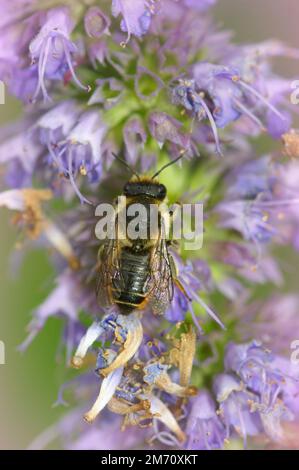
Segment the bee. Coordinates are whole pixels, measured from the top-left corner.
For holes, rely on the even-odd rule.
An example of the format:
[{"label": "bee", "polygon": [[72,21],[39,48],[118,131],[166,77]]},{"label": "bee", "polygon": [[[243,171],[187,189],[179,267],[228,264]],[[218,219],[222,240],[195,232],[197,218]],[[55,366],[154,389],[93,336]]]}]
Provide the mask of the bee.
[{"label": "bee", "polygon": [[[171,242],[165,237],[165,220],[162,208],[163,204],[167,199],[167,188],[157,180],[157,176],[167,167],[179,160],[183,155],[181,154],[178,158],[164,166],[151,178],[141,177],[135,173],[133,177],[126,183],[123,189],[123,196],[125,196],[125,206],[116,208],[115,227],[115,238],[105,241],[99,252],[97,287],[97,298],[101,306],[105,307],[116,306],[121,314],[128,315],[134,311],[143,311],[148,306],[155,315],[163,315],[173,297],[175,283],[185,293],[183,286],[178,282],[175,263],[168,249]],[[118,224],[122,211],[128,212],[131,204],[142,204],[147,215],[145,222],[146,236],[133,239],[128,236],[118,237]],[[150,233],[151,213],[151,204],[157,208],[157,229]],[[127,166],[125,161],[120,160]],[[130,220],[128,216],[126,223]]]}]

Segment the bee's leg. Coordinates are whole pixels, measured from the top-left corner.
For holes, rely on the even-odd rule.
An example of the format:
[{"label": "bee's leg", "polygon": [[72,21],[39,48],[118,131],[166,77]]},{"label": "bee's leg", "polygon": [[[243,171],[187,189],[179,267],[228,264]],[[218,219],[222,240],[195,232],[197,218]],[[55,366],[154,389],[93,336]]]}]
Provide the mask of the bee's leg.
[{"label": "bee's leg", "polygon": [[175,284],[185,296],[190,303],[192,300],[188,294],[187,293],[184,287],[181,283],[178,278],[174,278],[174,282]]},{"label": "bee's leg", "polygon": [[172,222],[173,224],[173,222],[178,215],[179,211],[182,207],[183,205],[180,201],[176,201],[170,208],[169,213],[170,218]]},{"label": "bee's leg", "polygon": [[175,284],[188,300],[189,301],[191,302],[192,300],[187,293],[184,287],[178,278],[178,269],[176,264],[172,256],[170,255],[169,254],[169,259],[171,272],[174,284]]},{"label": "bee's leg", "polygon": [[104,254],[105,248],[105,243],[102,243],[98,250],[97,257],[98,263],[96,264],[100,264],[100,263],[102,257],[103,252]]},{"label": "bee's leg", "polygon": [[173,247],[176,251],[178,251],[180,247],[180,244],[178,240],[177,240],[170,239],[166,241],[167,246]]},{"label": "bee's leg", "polygon": [[[183,204],[179,202],[175,202],[173,206],[171,206],[168,212],[169,219],[172,226],[173,226],[178,217],[180,211]],[[169,239],[166,241],[167,245],[168,246],[170,246],[179,253],[180,245],[180,241],[177,239]]]}]

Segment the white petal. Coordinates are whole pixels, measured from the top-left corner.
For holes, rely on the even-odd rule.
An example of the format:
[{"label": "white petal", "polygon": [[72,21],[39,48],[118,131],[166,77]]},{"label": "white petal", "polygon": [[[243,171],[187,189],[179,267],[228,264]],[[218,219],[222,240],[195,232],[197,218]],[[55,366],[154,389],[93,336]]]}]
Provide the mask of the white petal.
[{"label": "white petal", "polygon": [[160,421],[170,430],[174,433],[181,442],[185,440],[185,435],[179,426],[174,416],[170,411],[166,405],[158,398],[154,396],[150,396],[149,399],[151,406],[150,410],[153,415],[157,414],[156,418]]},{"label": "white petal", "polygon": [[112,398],[121,380],[124,368],[120,367],[109,374],[102,382],[99,394],[93,406],[89,411],[89,412],[84,415],[84,419],[89,423],[93,422],[96,417],[102,410]]},{"label": "white petal", "polygon": [[139,319],[136,315],[132,313],[128,316],[118,315],[118,321],[121,326],[128,331],[126,339],[124,343],[123,348],[120,353],[116,356],[115,360],[106,368],[101,370],[102,375],[106,376],[112,371],[126,364],[135,354],[138,350],[142,342],[143,336],[143,330],[142,325]]},{"label": "white petal", "polygon": [[54,223],[49,220],[44,220],[44,233],[50,243],[56,248],[59,253],[69,261],[71,267],[75,268],[78,266],[78,262],[76,258],[72,247],[67,237]]},{"label": "white petal", "polygon": [[77,368],[82,366],[83,360],[87,352],[90,347],[104,331],[102,327],[99,322],[94,322],[88,329],[86,333],[82,338],[79,344],[74,356],[72,360],[72,365]]},{"label": "white petal", "polygon": [[22,191],[23,190],[12,189],[0,193],[0,206],[3,206],[9,208],[7,209],[13,210],[24,211],[25,209],[25,202],[24,195]]}]

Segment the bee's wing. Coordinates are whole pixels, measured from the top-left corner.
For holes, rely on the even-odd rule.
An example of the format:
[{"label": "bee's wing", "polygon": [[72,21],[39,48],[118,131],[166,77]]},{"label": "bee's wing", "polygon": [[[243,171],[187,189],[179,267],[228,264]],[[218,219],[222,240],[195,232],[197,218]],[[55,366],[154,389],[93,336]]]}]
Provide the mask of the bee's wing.
[{"label": "bee's wing", "polygon": [[120,249],[118,239],[108,240],[103,246],[99,258],[99,264],[96,290],[98,301],[102,307],[108,307],[114,304],[113,299],[117,298],[118,294],[122,288],[123,281],[120,268]]},{"label": "bee's wing", "polygon": [[113,305],[115,300],[120,294],[124,287],[124,282],[121,270],[121,251],[120,242],[118,238],[118,217],[114,220],[115,228],[115,238],[110,239],[105,241],[99,253],[98,270],[98,274],[96,288],[97,297],[99,304],[103,307],[109,307]]},{"label": "bee's wing", "polygon": [[152,251],[150,266],[150,272],[147,286],[148,288],[149,302],[154,314],[159,315],[163,314],[169,305],[173,297],[173,281],[171,265],[166,240],[164,234],[164,229],[163,220],[161,220],[161,230],[157,242]]}]

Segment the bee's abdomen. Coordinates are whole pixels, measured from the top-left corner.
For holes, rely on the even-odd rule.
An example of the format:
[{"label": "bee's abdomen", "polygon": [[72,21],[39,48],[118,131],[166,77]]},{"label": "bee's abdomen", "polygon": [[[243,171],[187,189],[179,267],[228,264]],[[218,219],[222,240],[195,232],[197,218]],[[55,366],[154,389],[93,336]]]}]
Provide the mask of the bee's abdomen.
[{"label": "bee's abdomen", "polygon": [[122,251],[121,262],[121,276],[122,274],[121,290],[115,289],[116,296],[115,301],[122,313],[127,314],[134,310],[143,308],[146,302],[146,282],[148,277],[149,263],[149,253],[136,253],[130,249]]}]

